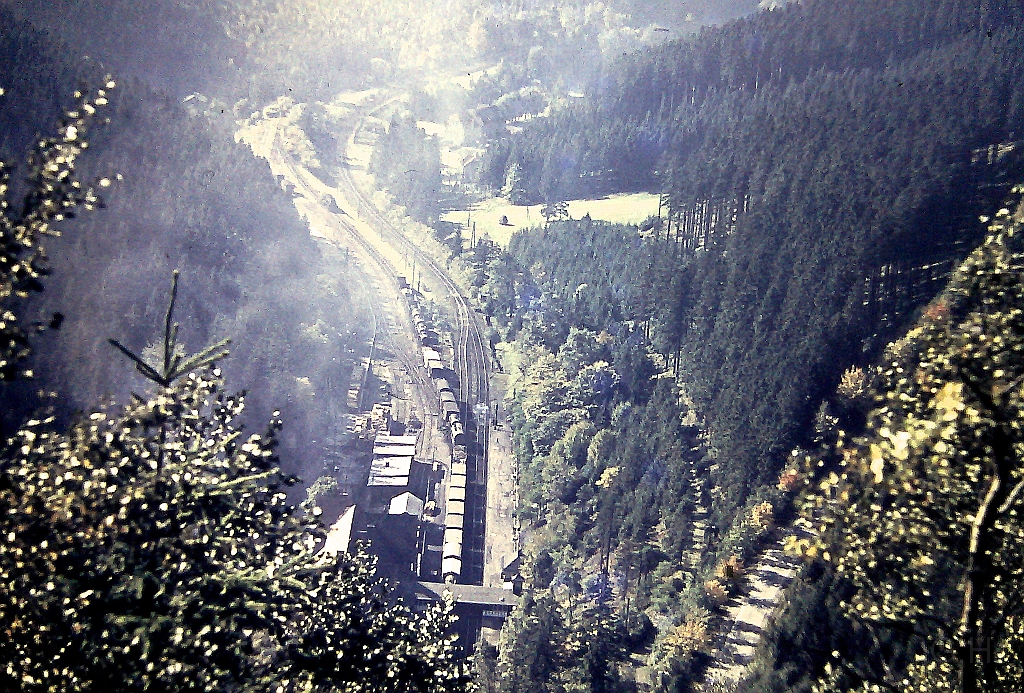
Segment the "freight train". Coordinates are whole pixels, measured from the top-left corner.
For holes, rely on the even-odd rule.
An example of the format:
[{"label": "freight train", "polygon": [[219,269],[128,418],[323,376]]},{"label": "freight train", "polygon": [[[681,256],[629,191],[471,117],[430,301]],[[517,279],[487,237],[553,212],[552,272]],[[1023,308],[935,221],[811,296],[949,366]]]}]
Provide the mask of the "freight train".
[{"label": "freight train", "polygon": [[418,294],[400,278],[401,291],[412,319],[414,329],[422,351],[423,367],[434,386],[438,399],[438,407],[443,427],[452,445],[453,455],[446,496],[444,537],[442,548],[442,575],[446,581],[457,582],[462,573],[465,520],[467,466],[465,427],[459,405],[449,379],[449,373],[438,350],[439,338],[435,327],[425,318],[419,304]]}]

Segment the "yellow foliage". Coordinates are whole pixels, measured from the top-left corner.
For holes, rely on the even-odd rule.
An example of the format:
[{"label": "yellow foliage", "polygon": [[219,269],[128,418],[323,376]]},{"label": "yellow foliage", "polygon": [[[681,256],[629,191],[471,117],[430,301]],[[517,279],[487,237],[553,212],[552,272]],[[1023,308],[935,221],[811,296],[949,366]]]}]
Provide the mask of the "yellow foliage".
[{"label": "yellow foliage", "polygon": [[605,469],[596,484],[598,487],[605,488],[610,487],[621,470],[619,466],[614,466]]},{"label": "yellow foliage", "polygon": [[791,491],[799,485],[800,479],[799,471],[795,469],[786,469],[781,475],[777,486],[779,490],[787,491]]},{"label": "yellow foliage", "polygon": [[742,560],[738,556],[734,555],[720,563],[716,571],[717,576],[721,579],[734,582],[742,576],[744,565]]},{"label": "yellow foliage", "polygon": [[867,379],[863,368],[852,366],[844,372],[836,391],[840,396],[850,400],[854,400],[861,397],[865,394],[867,386]]},{"label": "yellow foliage", "polygon": [[691,618],[676,626],[665,638],[665,645],[681,654],[687,653],[698,650],[706,643],[707,626],[703,621]]},{"label": "yellow foliage", "polygon": [[724,585],[719,580],[715,579],[705,583],[705,591],[711,600],[717,604],[721,604],[725,602],[728,597],[728,593]]},{"label": "yellow foliage", "polygon": [[751,515],[751,524],[756,527],[768,529],[772,524],[774,512],[774,508],[770,502],[765,501],[752,508]]},{"label": "yellow foliage", "polygon": [[879,445],[875,444],[870,444],[870,470],[874,476],[875,483],[881,483],[884,478],[884,459],[882,451]]},{"label": "yellow foliage", "polygon": [[940,391],[933,404],[940,414],[941,421],[952,421],[956,419],[959,412],[964,410],[965,406],[963,398],[963,384],[959,382],[948,382]]}]

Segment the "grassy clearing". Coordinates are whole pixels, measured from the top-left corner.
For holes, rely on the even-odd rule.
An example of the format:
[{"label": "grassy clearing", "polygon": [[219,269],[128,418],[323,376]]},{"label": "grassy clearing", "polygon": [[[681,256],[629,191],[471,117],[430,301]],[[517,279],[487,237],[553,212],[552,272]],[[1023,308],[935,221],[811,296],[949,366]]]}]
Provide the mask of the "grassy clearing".
[{"label": "grassy clearing", "polygon": [[[540,212],[543,205],[513,205],[504,198],[494,197],[480,202],[465,210],[454,210],[441,215],[444,221],[463,224],[465,229],[464,237],[469,239],[472,224],[476,223],[477,238],[488,236],[492,240],[506,247],[513,233],[518,230],[542,225],[544,220]],[[598,199],[569,201],[569,213],[572,218],[578,219],[589,213],[592,219],[627,224],[635,224],[658,214],[660,196],[648,193],[614,195]],[[508,225],[500,223],[502,216],[507,217]]]}]

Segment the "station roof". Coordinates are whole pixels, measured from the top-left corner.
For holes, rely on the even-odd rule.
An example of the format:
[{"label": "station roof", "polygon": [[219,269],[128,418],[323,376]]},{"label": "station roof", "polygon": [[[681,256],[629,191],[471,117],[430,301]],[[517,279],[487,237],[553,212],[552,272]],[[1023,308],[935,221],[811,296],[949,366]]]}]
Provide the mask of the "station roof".
[{"label": "station roof", "polygon": [[372,462],[367,486],[404,486],[408,485],[412,462],[412,456],[390,457],[376,459]]},{"label": "station roof", "polygon": [[382,475],[409,475],[412,463],[412,456],[390,456],[388,457],[379,457],[371,462],[371,475],[375,472]]},{"label": "station roof", "polygon": [[415,456],[415,445],[383,445],[375,444],[373,454],[378,457],[394,457]]},{"label": "station roof", "polygon": [[393,435],[379,434],[375,437],[374,446],[399,445],[414,445],[417,443],[418,435]]},{"label": "station roof", "polygon": [[444,592],[450,592],[455,598],[456,603],[475,604],[487,606],[496,606],[511,609],[519,598],[510,590],[498,588],[470,585],[424,582],[417,582],[416,587],[416,598],[425,601],[433,601],[440,600]]},{"label": "station roof", "polygon": [[367,484],[368,487],[393,487],[400,488],[408,486],[410,477],[406,476],[378,477],[371,476]]}]

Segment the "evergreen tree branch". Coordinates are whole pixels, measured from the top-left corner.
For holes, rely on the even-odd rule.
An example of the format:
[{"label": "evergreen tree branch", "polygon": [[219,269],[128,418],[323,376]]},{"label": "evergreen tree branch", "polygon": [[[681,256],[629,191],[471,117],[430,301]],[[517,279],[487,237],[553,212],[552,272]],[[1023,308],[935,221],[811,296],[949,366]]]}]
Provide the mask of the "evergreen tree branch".
[{"label": "evergreen tree branch", "polygon": [[107,342],[113,346],[134,362],[139,371],[147,378],[165,387],[170,384],[159,373],[146,363],[139,357],[116,340],[108,338]]}]

